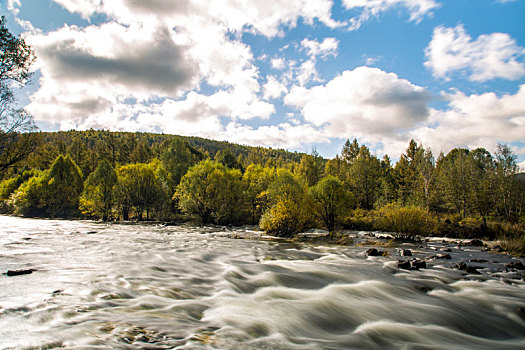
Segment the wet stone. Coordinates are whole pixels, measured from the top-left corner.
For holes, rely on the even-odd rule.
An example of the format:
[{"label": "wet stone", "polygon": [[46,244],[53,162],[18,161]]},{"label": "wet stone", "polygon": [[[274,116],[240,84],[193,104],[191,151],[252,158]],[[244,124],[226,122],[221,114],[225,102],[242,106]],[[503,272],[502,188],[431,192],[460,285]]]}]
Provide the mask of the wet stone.
[{"label": "wet stone", "polygon": [[458,269],[466,272],[470,274],[480,274],[476,267],[465,264],[467,263],[462,262],[452,265],[452,268]]},{"label": "wet stone", "polygon": [[412,254],[411,250],[407,249],[404,249],[400,251],[400,255],[403,256],[412,256]]},{"label": "wet stone", "polygon": [[476,247],[480,247],[484,246],[484,244],[481,240],[475,239],[473,240],[469,241],[471,242],[466,242],[465,245],[475,246]]},{"label": "wet stone", "polygon": [[399,260],[397,266],[399,269],[403,269],[408,270],[412,269],[412,268],[411,264],[409,260]]},{"label": "wet stone", "polygon": [[369,256],[382,256],[384,255],[384,251],[379,250],[375,248],[371,248],[367,250],[366,255]]},{"label": "wet stone", "polygon": [[511,269],[524,270],[525,270],[525,268],[524,264],[520,261],[514,261],[505,265],[505,268]]}]

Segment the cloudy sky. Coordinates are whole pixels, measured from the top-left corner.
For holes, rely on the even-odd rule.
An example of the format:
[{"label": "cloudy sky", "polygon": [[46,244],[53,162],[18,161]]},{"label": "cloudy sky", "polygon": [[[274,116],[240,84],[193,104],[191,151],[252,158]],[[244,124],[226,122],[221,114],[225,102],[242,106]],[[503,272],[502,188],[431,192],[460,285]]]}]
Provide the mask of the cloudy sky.
[{"label": "cloudy sky", "polygon": [[21,33],[38,54],[33,85],[21,94],[20,101],[33,116],[42,130],[99,129],[158,132],[198,136],[244,144],[268,146],[308,152],[315,146],[323,156],[332,157],[339,152],[345,140],[355,138],[362,144],[366,144],[379,156],[386,154],[397,160],[412,137],[437,153],[456,147],[484,147],[494,152],[498,142],[509,144],[525,166],[525,0],[514,0],[161,0],[0,0],[0,9],[13,33]]}]

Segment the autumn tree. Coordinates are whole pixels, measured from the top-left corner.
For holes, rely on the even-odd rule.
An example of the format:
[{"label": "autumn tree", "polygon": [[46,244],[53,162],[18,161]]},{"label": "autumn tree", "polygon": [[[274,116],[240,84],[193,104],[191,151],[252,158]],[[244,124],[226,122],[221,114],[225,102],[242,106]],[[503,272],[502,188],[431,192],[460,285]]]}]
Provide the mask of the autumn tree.
[{"label": "autumn tree", "polygon": [[268,199],[268,193],[267,191],[270,185],[274,181],[276,174],[276,170],[272,167],[264,167],[260,164],[250,164],[247,168],[242,178],[244,190],[244,196],[250,208],[251,219],[251,223],[254,224],[258,223],[263,212],[267,209]]},{"label": "autumn tree", "polygon": [[260,227],[268,233],[278,236],[290,237],[299,232],[304,228],[309,218],[310,204],[307,188],[307,184],[300,178],[296,177],[292,172],[287,169],[279,168],[277,172],[275,180],[268,188],[268,200],[269,206],[261,218],[260,223]]},{"label": "autumn tree", "polygon": [[324,160],[314,148],[310,154],[304,154],[301,159],[300,163],[296,170],[299,175],[306,180],[309,187],[313,186],[319,182],[323,176],[325,164]]}]

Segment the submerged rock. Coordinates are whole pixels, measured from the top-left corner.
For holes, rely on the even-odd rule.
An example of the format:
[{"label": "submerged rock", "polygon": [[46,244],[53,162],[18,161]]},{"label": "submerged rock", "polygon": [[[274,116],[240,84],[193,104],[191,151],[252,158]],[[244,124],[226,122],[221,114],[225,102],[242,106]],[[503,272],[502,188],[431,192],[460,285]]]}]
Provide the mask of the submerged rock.
[{"label": "submerged rock", "polygon": [[462,262],[452,265],[452,268],[458,269],[466,272],[470,274],[480,274],[480,273],[475,266],[468,265],[466,264],[467,263]]},{"label": "submerged rock", "polygon": [[400,255],[403,256],[412,256],[412,254],[411,250],[407,249],[404,249],[400,251]]},{"label": "submerged rock", "polygon": [[505,268],[511,269],[524,270],[525,270],[525,265],[520,261],[513,261],[505,265]]},{"label": "submerged rock", "polygon": [[433,259],[444,259],[448,260],[452,259],[451,255],[447,253],[446,254],[442,253],[442,254],[433,255],[428,258]]},{"label": "submerged rock", "polygon": [[383,256],[385,252],[377,249],[375,248],[371,248],[367,250],[366,255],[369,256]]}]

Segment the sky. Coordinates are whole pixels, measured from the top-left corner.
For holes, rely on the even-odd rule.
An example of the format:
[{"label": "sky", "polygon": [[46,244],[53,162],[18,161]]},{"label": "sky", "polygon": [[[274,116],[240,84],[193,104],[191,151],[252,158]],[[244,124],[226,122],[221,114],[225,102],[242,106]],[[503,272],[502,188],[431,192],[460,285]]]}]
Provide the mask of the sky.
[{"label": "sky", "polygon": [[32,115],[41,131],[99,129],[118,131],[139,131],[192,136],[305,152],[315,150],[330,159],[340,152],[345,140],[355,138],[379,157],[387,154],[395,161],[405,150],[412,138],[437,154],[459,147],[474,148],[483,147],[494,153],[498,143],[508,144],[525,168],[525,0],[213,0],[0,0],[0,12],[6,16],[10,30],[21,35],[36,50],[33,83],[19,92],[19,103]]}]

